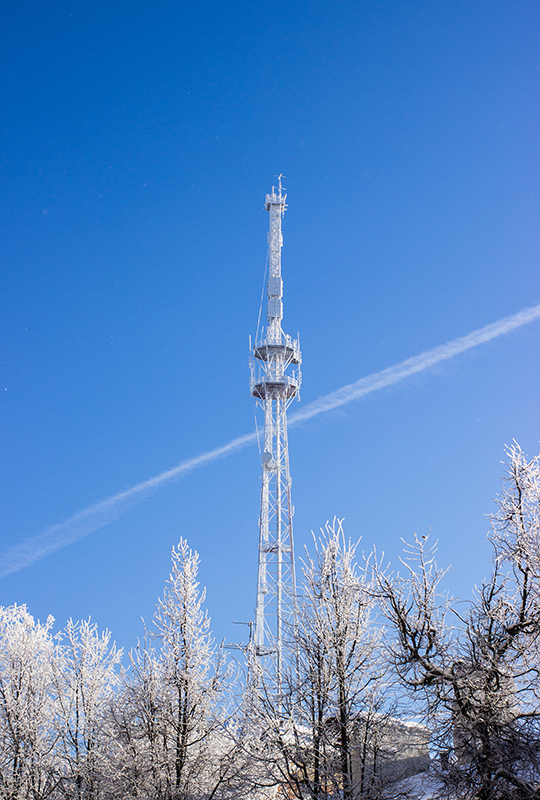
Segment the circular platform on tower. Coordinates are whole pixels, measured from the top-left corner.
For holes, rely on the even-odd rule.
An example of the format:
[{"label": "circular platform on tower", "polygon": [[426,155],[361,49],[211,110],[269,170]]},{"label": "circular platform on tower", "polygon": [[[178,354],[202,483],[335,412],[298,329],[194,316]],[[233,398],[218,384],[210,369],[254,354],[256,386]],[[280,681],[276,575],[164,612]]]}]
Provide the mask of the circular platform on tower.
[{"label": "circular platform on tower", "polygon": [[252,395],[259,399],[289,399],[296,396],[298,389],[296,382],[265,382],[256,383],[252,389]]},{"label": "circular platform on tower", "polygon": [[256,345],[254,352],[254,357],[262,361],[268,361],[269,358],[281,355],[284,361],[294,364],[301,364],[301,354],[299,349],[295,348],[289,344],[267,344],[265,343]]}]

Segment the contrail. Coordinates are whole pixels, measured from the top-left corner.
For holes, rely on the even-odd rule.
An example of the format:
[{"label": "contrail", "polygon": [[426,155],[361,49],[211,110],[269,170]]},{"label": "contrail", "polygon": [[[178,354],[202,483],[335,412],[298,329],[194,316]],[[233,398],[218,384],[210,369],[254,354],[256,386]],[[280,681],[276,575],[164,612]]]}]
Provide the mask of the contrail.
[{"label": "contrail", "polygon": [[[182,477],[189,472],[215,461],[256,442],[256,433],[249,433],[234,439],[229,443],[190,459],[183,461],[173,468],[79,512],[65,521],[50,527],[42,533],[29,538],[5,551],[0,558],[0,577],[4,577],[32,564],[46,555],[86,536],[115,520],[160,487]],[[540,317],[540,303],[441,345],[343,387],[314,401],[290,416],[288,425],[292,426],[378,390],[397,383],[412,375],[520,327]]]},{"label": "contrail", "polygon": [[230,454],[256,441],[257,437],[254,432],[236,438],[227,444],[182,462],[176,466],[152,478],[138,484],[105,500],[92,505],[61,523],[53,525],[40,534],[31,537],[5,551],[0,557],[0,578],[8,575],[30,565],[44,556],[78,540],[103,527],[124,514],[135,505],[145,499],[162,485],[180,478],[189,472]]},{"label": "contrail", "polygon": [[540,317],[540,303],[476,330],[464,336],[460,337],[378,372],[367,376],[354,383],[345,386],[316,400],[291,416],[289,420],[289,426],[311,418],[319,414],[341,406],[375,391],[397,383],[412,375],[450,358],[520,327]]}]

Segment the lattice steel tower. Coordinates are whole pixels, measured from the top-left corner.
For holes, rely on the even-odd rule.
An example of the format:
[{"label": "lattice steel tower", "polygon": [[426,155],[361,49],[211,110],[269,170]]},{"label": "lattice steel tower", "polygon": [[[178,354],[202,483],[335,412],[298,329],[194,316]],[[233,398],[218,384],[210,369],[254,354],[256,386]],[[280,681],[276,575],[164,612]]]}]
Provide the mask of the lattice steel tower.
[{"label": "lattice steel tower", "polygon": [[268,240],[267,326],[256,339],[251,355],[251,393],[264,412],[264,437],[262,449],[262,478],[259,535],[257,593],[253,640],[254,650],[260,664],[279,694],[281,685],[285,638],[295,624],[295,578],[291,496],[287,428],[287,408],[298,394],[301,381],[299,342],[284,333],[281,326],[283,315],[281,264],[282,233],[281,222],[286,206],[286,194],[282,194],[281,175],[278,188],[267,195],[265,207],[270,217]]}]

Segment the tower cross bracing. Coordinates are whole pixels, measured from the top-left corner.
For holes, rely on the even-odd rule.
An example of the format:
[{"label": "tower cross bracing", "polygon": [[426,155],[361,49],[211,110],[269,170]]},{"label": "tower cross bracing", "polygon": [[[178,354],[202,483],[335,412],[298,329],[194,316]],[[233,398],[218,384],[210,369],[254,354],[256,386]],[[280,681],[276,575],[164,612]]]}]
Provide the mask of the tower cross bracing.
[{"label": "tower cross bracing", "polygon": [[294,340],[282,331],[283,307],[283,283],[281,275],[281,251],[283,242],[281,223],[286,207],[286,194],[283,194],[280,175],[278,188],[266,196],[265,208],[269,213],[268,254],[269,271],[267,289],[267,327],[262,329],[260,339],[256,340],[251,352],[251,393],[264,413],[264,426],[262,446],[262,473],[258,560],[257,592],[253,641],[255,654],[264,671],[279,694],[281,684],[285,640],[295,623],[296,586],[295,579],[291,492],[287,429],[287,409],[294,398],[298,397],[301,380],[301,353],[298,340]]}]

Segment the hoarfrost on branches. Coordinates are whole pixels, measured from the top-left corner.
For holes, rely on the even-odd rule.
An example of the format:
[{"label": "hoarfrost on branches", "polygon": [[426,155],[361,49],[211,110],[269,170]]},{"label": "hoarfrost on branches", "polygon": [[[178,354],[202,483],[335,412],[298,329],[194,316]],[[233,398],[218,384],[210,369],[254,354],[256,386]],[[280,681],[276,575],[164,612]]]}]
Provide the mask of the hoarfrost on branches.
[{"label": "hoarfrost on branches", "polygon": [[[508,448],[503,493],[497,498],[498,512],[491,516],[490,540],[493,548],[492,575],[479,586],[467,615],[459,614],[450,600],[441,596],[438,587],[443,573],[437,567],[426,539],[416,537],[405,577],[387,575],[381,567],[378,571],[380,595],[396,634],[390,653],[402,686],[416,696],[423,697],[426,719],[432,728],[435,741],[442,754],[440,777],[449,792],[455,797],[482,800],[536,800],[540,795],[540,692],[538,651],[540,628],[540,472],[538,456],[529,461],[516,443]],[[449,622],[452,611],[455,623]]]},{"label": "hoarfrost on branches", "polygon": [[50,616],[45,624],[37,623],[24,606],[15,606],[0,609],[0,796],[5,800],[16,800],[23,797],[45,798],[53,789],[55,785],[54,777],[56,733],[52,722],[58,710],[52,680],[52,663],[55,646],[50,634],[54,620]]}]

